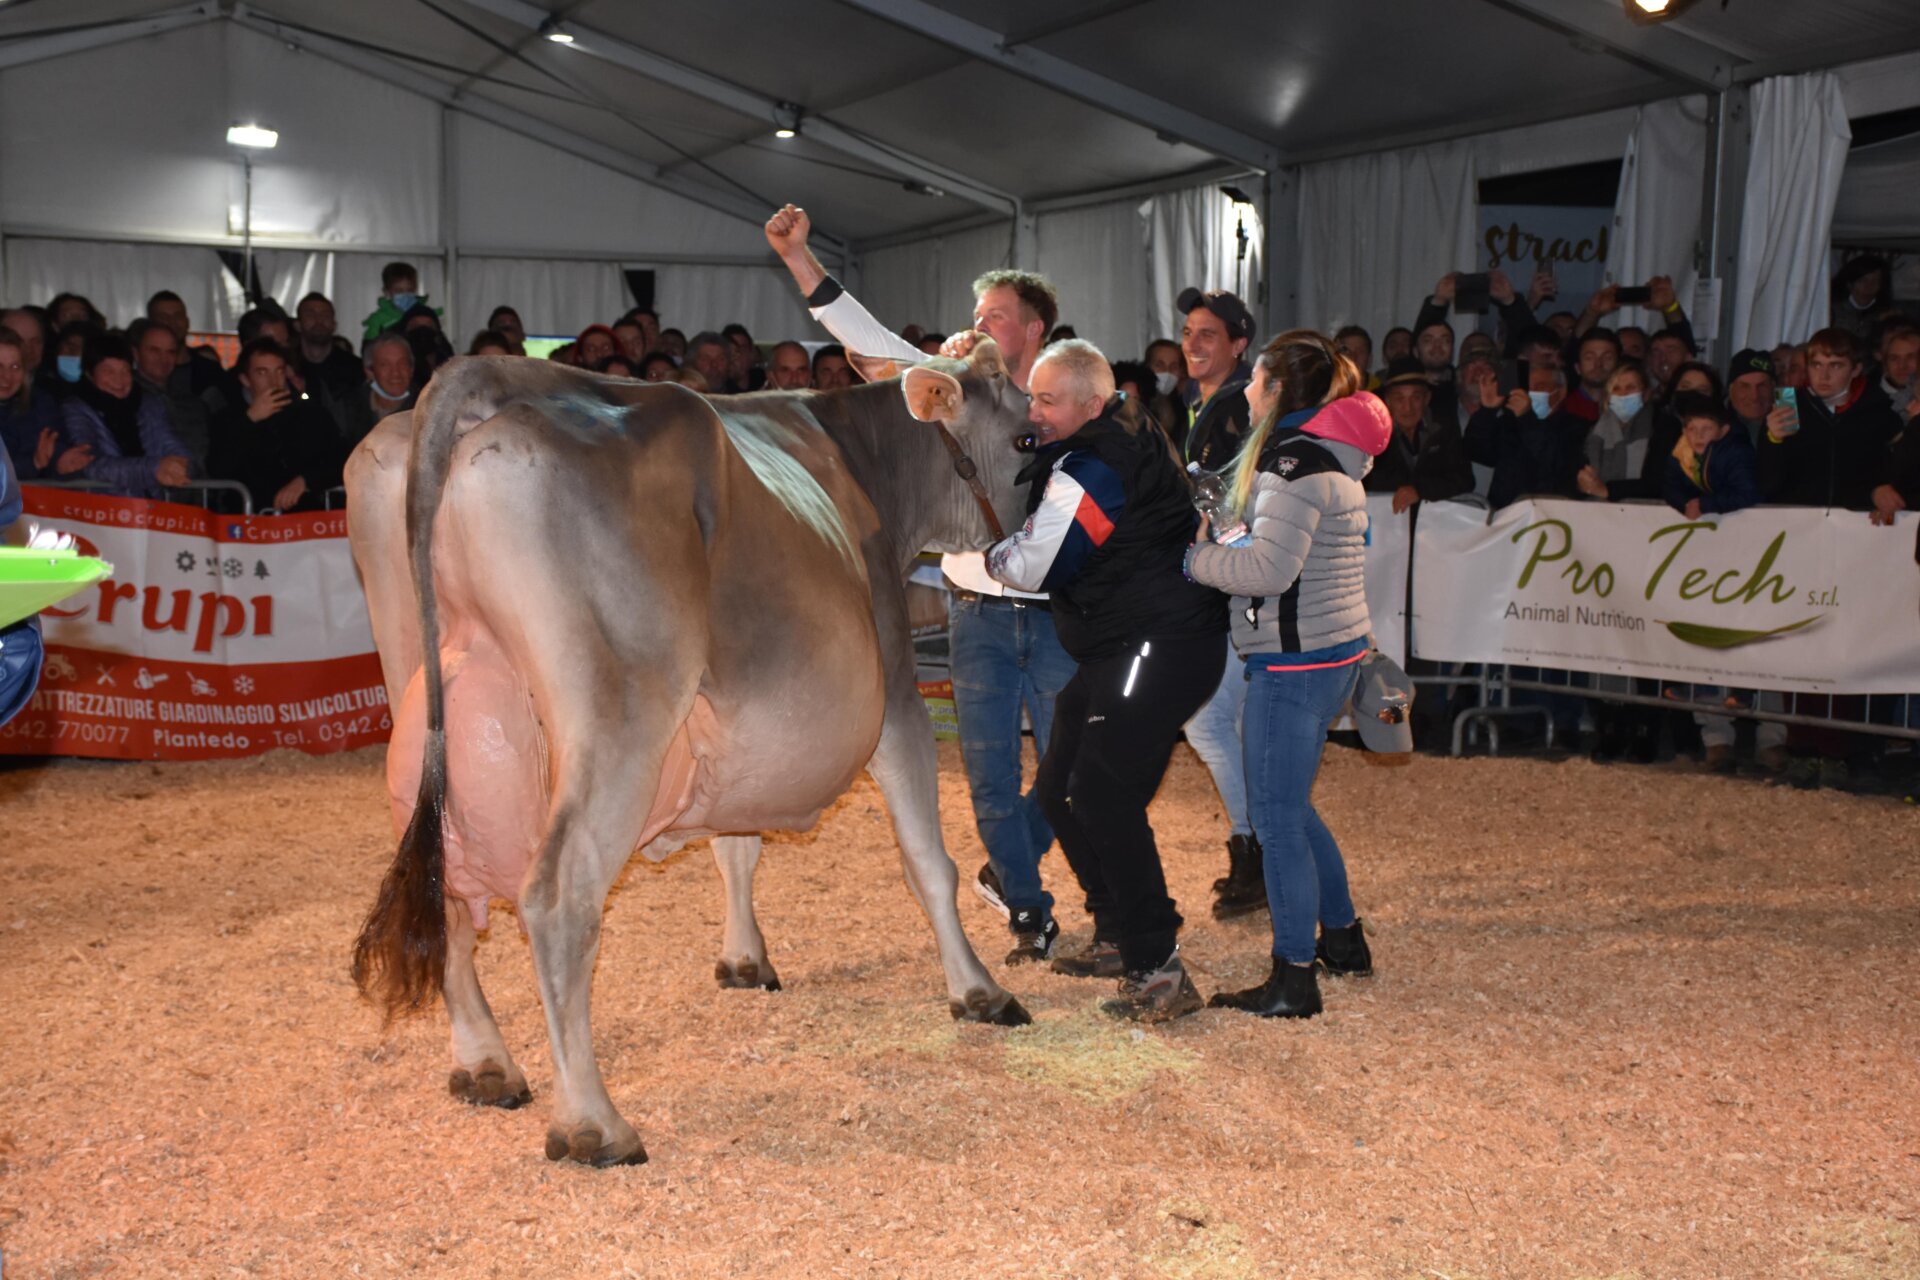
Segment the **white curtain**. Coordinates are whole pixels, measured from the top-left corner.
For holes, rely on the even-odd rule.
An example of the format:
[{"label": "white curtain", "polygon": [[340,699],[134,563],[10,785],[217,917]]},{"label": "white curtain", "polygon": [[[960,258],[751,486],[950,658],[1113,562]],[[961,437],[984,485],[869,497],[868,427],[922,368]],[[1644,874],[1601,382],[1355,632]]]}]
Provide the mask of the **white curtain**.
[{"label": "white curtain", "polygon": [[171,289],[183,298],[196,329],[218,328],[224,315],[226,287],[230,282],[213,249],[176,246],[118,244],[30,238],[9,238],[6,242],[5,300],[7,304],[32,303],[43,305],[61,291],[84,295],[117,327],[143,315],[147,299],[155,292]]},{"label": "white curtain", "polygon": [[771,261],[767,266],[673,265],[656,268],[655,309],[659,312],[664,326],[679,328],[690,337],[701,329],[720,330],[724,325],[737,322],[745,325],[758,342],[811,337],[814,328],[802,298],[785,268]]},{"label": "white curtain", "polygon": [[1745,193],[1745,216],[1739,248],[1731,342],[1734,349],[1803,341],[1827,322],[1829,286],[1826,267],[1835,207],[1851,136],[1839,78],[1829,71],[1763,80],[1752,91],[1752,147]]},{"label": "white curtain", "polygon": [[[1011,222],[997,223],[909,244],[875,250],[862,255],[858,296],[873,316],[896,331],[914,323],[931,332],[949,332],[971,323],[975,302],[971,283],[983,272],[1011,265],[1032,269],[1032,264],[1011,263]],[[813,325],[812,336],[824,336],[824,331]]]},{"label": "white curtain", "polygon": [[1097,345],[1112,360],[1139,359],[1150,337],[1178,330],[1168,316],[1153,323],[1149,266],[1138,203],[1129,199],[1041,215],[1036,221],[1037,268],[1056,288],[1060,298],[1060,322],[1073,326],[1079,336]]},{"label": "white curtain", "polygon": [[1466,144],[1449,143],[1302,166],[1300,182],[1300,223],[1299,310],[1303,323],[1329,332],[1351,322],[1366,327],[1377,345],[1388,328],[1412,324],[1421,304],[1441,277],[1476,262],[1477,188],[1473,153]]},{"label": "white curtain", "polygon": [[[299,300],[309,292],[323,293],[335,307],[338,333],[358,345],[363,339],[363,320],[375,310],[382,291],[381,271],[394,255],[328,251],[256,250],[256,268],[264,295],[276,299],[291,316],[296,310]],[[421,290],[430,304],[443,309],[443,324],[458,349],[465,349],[454,323],[458,317],[445,313],[446,296],[443,260],[436,256],[412,255],[406,259],[417,271]],[[219,328],[233,329],[245,307],[238,283],[231,275],[225,277],[227,294]]]},{"label": "white curtain", "polygon": [[463,350],[495,307],[506,304],[517,311],[527,334],[543,336],[574,335],[592,323],[609,323],[634,305],[620,267],[616,262],[522,258],[461,257],[458,261],[457,322],[447,327],[456,350]]},{"label": "white curtain", "polygon": [[[1239,295],[1257,317],[1260,309],[1257,293],[1262,271],[1263,228],[1255,208],[1234,204],[1215,184],[1156,195],[1138,206],[1139,223],[1145,246],[1149,276],[1148,311],[1142,320],[1150,336],[1178,336],[1181,320],[1176,311],[1176,298],[1188,287],[1229,290]],[[1241,256],[1240,231],[1245,230],[1245,257]]]},{"label": "white curtain", "polygon": [[[1697,275],[1694,248],[1700,233],[1706,152],[1706,98],[1697,95],[1650,104],[1637,112],[1623,162],[1606,265],[1606,281],[1620,285],[1640,286],[1655,274],[1671,276],[1682,306],[1690,306]],[[1623,309],[1613,323],[1657,329],[1662,321],[1654,312],[1636,307]]]}]

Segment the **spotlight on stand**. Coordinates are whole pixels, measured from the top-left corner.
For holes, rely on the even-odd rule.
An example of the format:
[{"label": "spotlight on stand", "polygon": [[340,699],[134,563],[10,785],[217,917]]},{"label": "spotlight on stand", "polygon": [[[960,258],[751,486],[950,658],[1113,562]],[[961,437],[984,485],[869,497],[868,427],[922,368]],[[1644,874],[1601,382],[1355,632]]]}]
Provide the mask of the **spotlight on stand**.
[{"label": "spotlight on stand", "polygon": [[553,43],[564,45],[569,45],[573,43],[575,38],[572,34],[564,30],[556,17],[550,16],[539,25],[538,32]]},{"label": "spotlight on stand", "polygon": [[275,149],[279,136],[277,131],[265,128],[253,122],[232,124],[225,134],[227,143],[240,149],[244,175],[243,218],[243,293],[252,305],[259,300],[254,285],[251,236],[251,198],[253,151]]},{"label": "spotlight on stand", "polygon": [[1697,0],[1622,0],[1626,15],[1630,21],[1638,25],[1651,25],[1672,20],[1691,8]]}]

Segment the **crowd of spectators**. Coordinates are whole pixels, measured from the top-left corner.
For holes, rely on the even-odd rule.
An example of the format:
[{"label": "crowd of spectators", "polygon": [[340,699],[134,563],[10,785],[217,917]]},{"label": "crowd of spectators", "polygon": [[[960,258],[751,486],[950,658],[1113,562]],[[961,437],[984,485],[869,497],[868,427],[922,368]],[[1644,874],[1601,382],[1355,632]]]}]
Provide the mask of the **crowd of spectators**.
[{"label": "crowd of spectators", "polygon": [[[1636,298],[1661,320],[1656,331],[1609,324],[1623,304],[1617,287],[1601,288],[1580,311],[1541,313],[1555,293],[1553,276],[1535,275],[1524,294],[1499,270],[1484,279],[1489,324],[1458,342],[1449,319],[1464,277],[1439,280],[1408,327],[1393,327],[1378,342],[1360,326],[1341,327],[1332,337],[1389,407],[1394,438],[1364,482],[1369,491],[1391,494],[1393,512],[1475,493],[1497,509],[1525,496],[1668,503],[1690,517],[1767,503],[1849,509],[1882,524],[1920,501],[1919,310],[1895,299],[1886,261],[1862,255],[1835,276],[1829,325],[1768,350],[1742,350],[1720,368],[1700,361],[1692,327],[1669,279],[1656,276]],[[244,485],[255,511],[308,511],[334,500],[347,454],[385,416],[408,409],[454,349],[411,264],[386,266],[357,345],[339,332],[333,301],[318,292],[299,298],[291,314],[268,298],[239,318],[239,357],[226,368],[209,345],[191,343],[192,319],[177,293],[158,292],[124,330],[113,328],[88,299],[73,293],[0,311],[0,435],[22,481],[88,481],[112,494],[157,498],[199,479]],[[687,335],[644,306],[590,327],[546,356],[595,372],[717,393],[844,388],[859,378],[843,347],[787,339],[762,346],[741,323]],[[1183,296],[1179,332],[1112,366],[1115,383],[1149,407],[1186,458],[1216,472],[1228,465],[1246,428],[1250,314],[1239,329]],[[501,305],[465,346],[467,354],[524,356],[528,337],[517,310]],[[1648,753],[1650,715],[1595,714],[1599,754]],[[1702,716],[1710,767],[1731,768],[1731,735]],[[1757,757],[1768,770],[1788,767],[1780,732],[1764,728]],[[910,326],[901,336],[934,355],[947,335]],[[1048,341],[1073,336],[1062,324]]]}]

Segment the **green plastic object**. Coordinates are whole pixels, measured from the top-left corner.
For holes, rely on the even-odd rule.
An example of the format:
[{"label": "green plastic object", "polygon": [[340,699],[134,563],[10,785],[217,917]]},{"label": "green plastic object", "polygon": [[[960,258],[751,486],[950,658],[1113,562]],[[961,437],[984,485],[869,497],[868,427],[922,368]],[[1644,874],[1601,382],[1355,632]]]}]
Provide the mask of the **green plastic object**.
[{"label": "green plastic object", "polygon": [[81,591],[112,573],[113,566],[101,559],[82,555],[75,550],[39,550],[27,548],[0,547],[0,626],[6,626],[28,617]]}]

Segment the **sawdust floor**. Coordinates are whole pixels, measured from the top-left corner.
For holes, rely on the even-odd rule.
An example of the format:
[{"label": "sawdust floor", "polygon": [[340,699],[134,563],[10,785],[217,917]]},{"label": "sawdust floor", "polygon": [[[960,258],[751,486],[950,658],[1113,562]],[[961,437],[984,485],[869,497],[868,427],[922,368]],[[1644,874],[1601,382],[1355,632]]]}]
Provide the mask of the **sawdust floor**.
[{"label": "sawdust floor", "polygon": [[[204,765],[33,764],[0,772],[0,1248],[14,1277],[140,1276],[1151,1277],[1240,1280],[1262,1277],[1912,1277],[1920,1274],[1920,852],[1914,812],[1886,801],[1775,790],[1668,769],[1427,758],[1390,770],[1336,747],[1319,789],[1323,812],[1345,843],[1381,971],[1370,981],[1326,985],[1327,1014],[1303,1025],[1213,1011],[1140,1035],[1101,1020],[1093,986],[1026,969],[1003,974],[1038,1020],[1014,1032],[951,1023],[929,933],[904,887],[876,789],[864,781],[810,834],[770,842],[758,894],[783,993],[715,990],[720,881],[704,848],[628,873],[607,914],[595,999],[600,1064],[653,1158],[645,1167],[593,1172],[542,1158],[550,1057],[525,945],[504,913],[481,948],[482,979],[536,1092],[521,1112],[469,1109],[446,1096],[445,1019],[438,1013],[385,1034],[346,981],[346,949],[391,851],[378,753]],[[1154,811],[1176,894],[1196,917],[1184,944],[1204,991],[1264,974],[1265,918],[1223,927],[1203,911],[1225,831],[1206,774],[1183,748]],[[969,873],[980,859],[953,747],[941,748],[946,837]],[[990,964],[1005,951],[1004,926],[967,893],[961,915]]]}]

